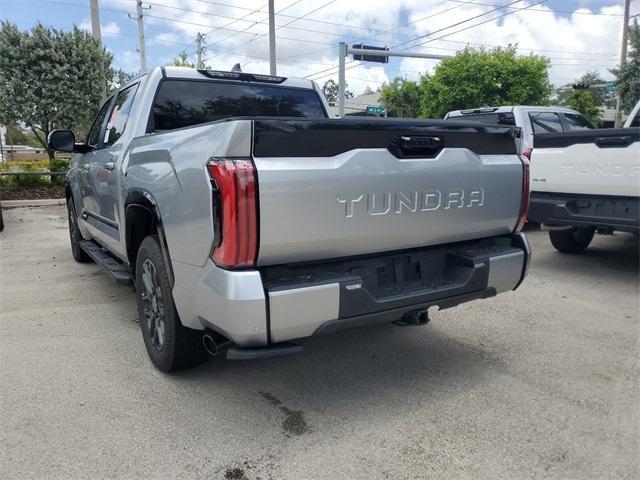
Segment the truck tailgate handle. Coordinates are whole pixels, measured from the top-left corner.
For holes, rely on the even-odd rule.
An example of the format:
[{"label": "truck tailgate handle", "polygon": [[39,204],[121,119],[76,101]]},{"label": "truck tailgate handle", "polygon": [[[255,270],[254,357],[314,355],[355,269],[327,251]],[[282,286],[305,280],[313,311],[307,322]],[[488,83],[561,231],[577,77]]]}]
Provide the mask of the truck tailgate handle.
[{"label": "truck tailgate handle", "polygon": [[631,136],[616,136],[614,137],[596,137],[595,142],[598,146],[602,148],[611,147],[627,146],[634,142]]},{"label": "truck tailgate handle", "polygon": [[388,147],[391,152],[398,158],[407,158],[424,157],[431,158],[436,156],[443,147],[444,143],[440,137],[434,136],[408,136],[402,135],[394,139]]}]

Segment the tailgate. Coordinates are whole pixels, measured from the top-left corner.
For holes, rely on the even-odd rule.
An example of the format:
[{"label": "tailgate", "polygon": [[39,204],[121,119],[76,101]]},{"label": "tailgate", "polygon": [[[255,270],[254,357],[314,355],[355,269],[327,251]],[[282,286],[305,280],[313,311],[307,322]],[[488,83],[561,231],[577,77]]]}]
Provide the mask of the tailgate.
[{"label": "tailgate", "polygon": [[333,120],[255,120],[253,154],[258,176],[260,240],[257,264],[263,265],[342,257],[448,243],[510,233],[516,224],[521,204],[523,166],[516,152],[514,137],[518,129],[445,121]]},{"label": "tailgate", "polygon": [[621,129],[599,129],[562,133],[537,134],[534,139],[531,162],[531,191],[543,192],[619,196],[640,196],[640,184],[637,179],[640,175],[640,128],[625,128]]}]

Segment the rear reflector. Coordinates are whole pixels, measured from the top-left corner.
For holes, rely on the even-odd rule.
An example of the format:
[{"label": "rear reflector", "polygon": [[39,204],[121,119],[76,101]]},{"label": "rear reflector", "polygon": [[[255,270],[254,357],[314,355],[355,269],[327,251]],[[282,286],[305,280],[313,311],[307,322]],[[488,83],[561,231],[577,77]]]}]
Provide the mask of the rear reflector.
[{"label": "rear reflector", "polygon": [[514,231],[520,232],[524,227],[528,216],[530,193],[530,174],[529,176],[530,165],[529,158],[530,160],[531,150],[529,149],[520,156],[523,168],[522,187],[522,194],[519,218]]},{"label": "rear reflector", "polygon": [[212,258],[217,265],[226,268],[254,266],[257,252],[256,178],[252,161],[245,159],[217,159],[211,161],[207,166],[213,184],[213,205],[214,239]]}]

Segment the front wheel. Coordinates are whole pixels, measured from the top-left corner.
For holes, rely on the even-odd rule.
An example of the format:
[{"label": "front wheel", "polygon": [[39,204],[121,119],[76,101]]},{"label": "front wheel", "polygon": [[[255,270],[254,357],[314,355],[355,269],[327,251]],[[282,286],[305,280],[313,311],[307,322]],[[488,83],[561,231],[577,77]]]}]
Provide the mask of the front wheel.
[{"label": "front wheel", "polygon": [[72,255],[75,260],[80,263],[87,263],[92,261],[88,254],[81,248],[79,242],[83,240],[77,221],[77,217],[72,199],[67,199],[68,221],[68,225]]},{"label": "front wheel", "polygon": [[179,318],[173,301],[170,284],[158,238],[155,234],[145,238],[139,248],[136,260],[135,283],[139,319],[145,347],[152,362],[159,369],[166,372],[178,370],[199,364],[206,360],[207,356],[202,344],[202,335],[200,331],[187,328],[183,326]]},{"label": "front wheel", "polygon": [[557,230],[549,232],[550,241],[557,250],[563,253],[581,253],[590,245],[595,233],[595,228],[580,228],[574,227],[567,230]]}]

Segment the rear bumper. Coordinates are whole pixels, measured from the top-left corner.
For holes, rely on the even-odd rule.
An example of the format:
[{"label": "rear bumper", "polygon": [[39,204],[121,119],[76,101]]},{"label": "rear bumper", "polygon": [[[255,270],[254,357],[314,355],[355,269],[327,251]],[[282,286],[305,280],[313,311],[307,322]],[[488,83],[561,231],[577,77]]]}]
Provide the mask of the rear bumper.
[{"label": "rear bumper", "polygon": [[526,275],[531,253],[526,237],[520,234],[438,247],[323,262],[263,268],[259,271],[235,272],[219,269],[211,261],[197,273],[192,267],[174,269],[176,274],[174,297],[182,322],[192,328],[213,328],[241,346],[258,346],[332,332],[346,328],[398,320],[406,313],[435,306],[444,309],[472,300],[489,297],[517,288]]},{"label": "rear bumper", "polygon": [[532,222],[541,223],[551,226],[591,227],[606,227],[634,233],[640,232],[640,199],[636,197],[604,196],[568,194],[540,192],[531,192],[528,220]]}]

